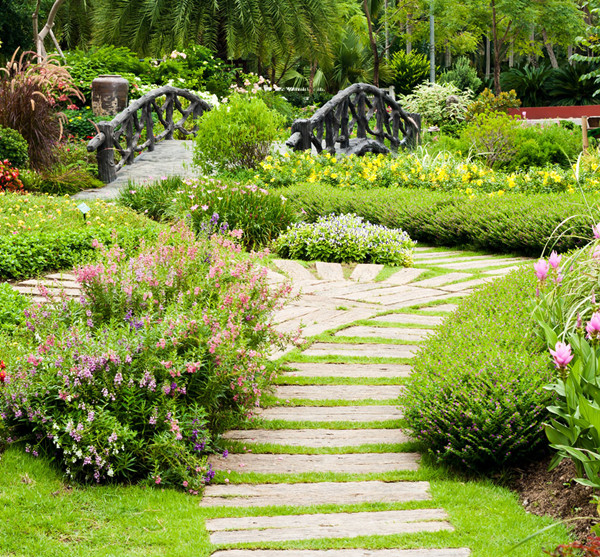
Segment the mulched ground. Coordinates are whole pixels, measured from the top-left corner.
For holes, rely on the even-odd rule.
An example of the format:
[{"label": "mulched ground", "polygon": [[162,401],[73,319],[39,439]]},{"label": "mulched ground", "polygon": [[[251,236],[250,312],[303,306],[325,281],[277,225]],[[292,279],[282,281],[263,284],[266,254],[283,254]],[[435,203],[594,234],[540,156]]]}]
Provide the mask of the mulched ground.
[{"label": "mulched ground", "polygon": [[[510,487],[518,493],[522,504],[527,511],[539,515],[548,515],[561,520],[579,517],[598,517],[599,513],[595,505],[589,503],[593,494],[593,489],[579,484],[572,479],[577,476],[575,468],[570,460],[563,460],[559,466],[549,473],[548,468],[551,459],[549,455],[540,461],[533,463],[522,469],[516,469],[514,479]],[[570,527],[579,540],[583,540],[590,532],[590,527],[595,523],[600,522],[600,517],[596,520],[578,520],[570,522]]]}]

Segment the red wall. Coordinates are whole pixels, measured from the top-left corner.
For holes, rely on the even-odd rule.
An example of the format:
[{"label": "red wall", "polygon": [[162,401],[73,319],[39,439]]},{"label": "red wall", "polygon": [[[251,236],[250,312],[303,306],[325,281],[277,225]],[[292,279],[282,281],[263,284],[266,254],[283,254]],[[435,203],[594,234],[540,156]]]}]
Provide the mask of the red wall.
[{"label": "red wall", "polygon": [[600,116],[600,105],[589,105],[587,106],[562,106],[540,107],[522,107],[518,109],[509,109],[509,114],[520,114],[529,120],[544,119],[559,119],[580,118],[583,116]]}]

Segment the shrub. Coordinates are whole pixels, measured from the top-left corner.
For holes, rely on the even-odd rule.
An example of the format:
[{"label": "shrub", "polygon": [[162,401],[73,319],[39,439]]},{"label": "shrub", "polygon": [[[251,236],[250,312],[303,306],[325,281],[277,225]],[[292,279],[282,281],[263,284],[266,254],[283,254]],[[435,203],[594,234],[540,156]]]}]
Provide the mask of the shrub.
[{"label": "shrub", "polygon": [[23,190],[23,184],[20,179],[18,169],[12,167],[9,160],[0,161],[0,192],[17,192]]},{"label": "shrub", "polygon": [[96,117],[88,106],[80,109],[63,110],[66,119],[65,126],[65,134],[72,135],[75,139],[84,140],[89,140],[97,134],[97,128],[94,123],[107,120],[111,120],[113,116],[102,116]]},{"label": "shrub", "polygon": [[236,94],[230,97],[229,102],[204,114],[200,120],[194,147],[194,163],[207,173],[243,168],[253,168],[268,155],[271,143],[275,139],[278,127],[282,122],[281,116],[276,112],[268,109],[262,100],[255,97]]},{"label": "shrub", "polygon": [[468,121],[480,114],[492,112],[506,112],[511,108],[517,108],[521,106],[521,102],[518,98],[514,90],[502,92],[496,96],[490,89],[486,88],[467,108],[466,119]]},{"label": "shrub", "polygon": [[456,313],[448,318],[440,328],[437,335],[427,340],[413,361],[413,372],[399,401],[408,427],[413,437],[421,442],[437,462],[478,472],[487,472],[527,460],[544,446],[543,423],[551,396],[542,387],[550,375],[546,356],[542,353],[529,307],[535,287],[531,269],[515,272],[475,293],[462,303]]},{"label": "shrub", "polygon": [[544,550],[544,553],[553,557],[596,557],[600,555],[600,537],[595,536],[588,536],[585,541],[575,541],[568,544],[561,544],[552,551]]},{"label": "shrub", "polygon": [[573,63],[565,66],[554,71],[548,83],[549,94],[554,105],[568,106],[579,105],[591,105],[598,104],[600,97],[596,94],[597,86],[593,79],[583,78],[599,66],[595,64]]},{"label": "shrub", "polygon": [[23,137],[17,130],[0,126],[0,160],[8,160],[13,167],[19,168],[27,165],[29,160],[27,141]]},{"label": "shrub", "polygon": [[400,102],[404,108],[410,112],[414,112],[419,113],[428,125],[435,126],[440,126],[446,123],[460,121],[465,118],[467,107],[471,101],[472,95],[471,91],[462,92],[453,84],[423,84],[416,87],[413,93],[400,99]]},{"label": "shrub", "polygon": [[389,65],[389,69],[391,76],[391,84],[394,85],[396,94],[405,95],[412,93],[416,86],[428,80],[429,76],[430,68],[429,60],[424,55],[412,52],[407,54],[403,51],[398,51],[392,55]]},{"label": "shrub", "polygon": [[30,303],[27,297],[14,290],[10,284],[3,282],[0,286],[0,331],[6,334],[10,334],[20,325],[24,322],[24,310],[29,307]]},{"label": "shrub", "polygon": [[320,217],[315,224],[304,223],[294,225],[275,241],[273,249],[285,258],[339,262],[365,262],[386,264],[396,266],[412,266],[412,250],[415,244],[404,231],[396,229],[389,229],[380,225],[374,225],[353,214],[336,216],[332,215]]},{"label": "shrub", "polygon": [[453,68],[442,73],[439,79],[439,83],[443,84],[452,83],[462,91],[469,90],[476,94],[479,90],[482,84],[482,80],[478,77],[476,69],[472,67],[468,58],[461,55],[456,61]]},{"label": "shrub", "polygon": [[503,89],[514,90],[524,106],[543,106],[548,103],[549,98],[548,89],[553,70],[545,65],[542,65],[536,68],[527,64],[521,68],[512,68],[501,74],[501,85]]},{"label": "shrub", "polygon": [[266,246],[296,220],[296,213],[293,207],[278,193],[271,192],[253,185],[243,185],[212,179],[183,179],[179,177],[172,177],[143,185],[130,185],[121,191],[119,203],[158,220],[173,218],[186,219],[196,232],[204,231],[209,224],[214,227],[218,224],[229,229],[240,229],[244,232],[241,241],[246,249],[257,249]]},{"label": "shrub", "polygon": [[270,325],[270,316],[290,290],[288,285],[270,291],[264,270],[257,265],[260,257],[240,257],[238,248],[229,236],[194,239],[191,231],[182,226],[163,232],[155,243],[142,245],[139,255],[130,259],[120,248],[100,248],[103,254],[98,264],[81,267],[76,272],[84,290],[81,300],[35,307],[27,313],[28,324],[15,348],[1,350],[6,365],[6,379],[0,386],[0,406],[11,435],[26,442],[31,453],[47,452],[64,468],[68,476],[90,482],[146,480],[151,485],[169,485],[196,492],[214,475],[206,465],[205,452],[210,435],[219,432],[252,411],[271,378],[272,368],[266,357],[272,345],[280,345],[279,336]]}]

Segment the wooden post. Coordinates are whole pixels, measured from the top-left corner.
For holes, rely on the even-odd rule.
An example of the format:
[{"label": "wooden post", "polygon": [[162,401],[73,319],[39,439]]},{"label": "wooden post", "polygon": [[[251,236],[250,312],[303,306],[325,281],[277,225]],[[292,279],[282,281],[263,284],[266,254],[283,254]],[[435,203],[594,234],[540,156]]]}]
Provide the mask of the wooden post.
[{"label": "wooden post", "polygon": [[153,130],[153,126],[154,124],[152,116],[152,107],[151,103],[147,103],[143,109],[143,118],[145,123],[146,131],[146,138],[148,142],[148,151],[152,152],[155,148],[155,138]]},{"label": "wooden post", "polygon": [[174,125],[173,119],[174,101],[174,93],[167,93],[166,98],[165,117],[165,121],[168,126],[168,131],[165,137],[166,140],[170,140],[173,139]]},{"label": "wooden post", "polygon": [[301,138],[295,150],[310,150],[312,146],[310,136],[311,135],[310,122],[308,119],[299,119],[294,122],[292,129],[292,133],[296,132],[300,133]]},{"label": "wooden post", "polygon": [[103,142],[98,148],[96,154],[98,166],[98,170],[99,178],[105,183],[110,183],[116,180],[116,174],[113,143],[113,128],[109,122],[98,122],[97,125],[99,132],[104,134],[105,138]]},{"label": "wooden post", "polygon": [[585,155],[585,152],[586,154],[589,146],[588,133],[588,123],[587,116],[582,116],[581,120],[582,130],[582,149]]}]

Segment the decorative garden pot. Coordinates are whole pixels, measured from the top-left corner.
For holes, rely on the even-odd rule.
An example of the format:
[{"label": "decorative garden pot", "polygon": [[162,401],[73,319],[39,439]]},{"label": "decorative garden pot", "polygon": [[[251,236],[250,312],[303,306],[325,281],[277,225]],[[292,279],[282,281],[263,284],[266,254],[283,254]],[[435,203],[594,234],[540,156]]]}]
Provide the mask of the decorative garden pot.
[{"label": "decorative garden pot", "polygon": [[92,81],[92,109],[95,116],[114,116],[126,108],[128,100],[128,92],[129,84],[127,80],[118,75],[100,75]]}]

